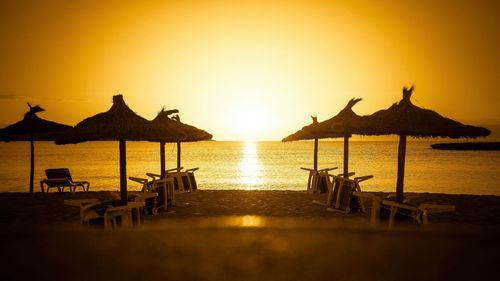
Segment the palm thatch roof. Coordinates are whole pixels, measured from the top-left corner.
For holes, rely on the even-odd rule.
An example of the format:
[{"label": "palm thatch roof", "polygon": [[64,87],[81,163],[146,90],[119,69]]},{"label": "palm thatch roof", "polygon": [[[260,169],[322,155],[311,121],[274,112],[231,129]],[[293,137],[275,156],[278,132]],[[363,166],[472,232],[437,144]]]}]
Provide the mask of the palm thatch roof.
[{"label": "palm thatch roof", "polygon": [[42,119],[37,116],[37,113],[45,110],[39,106],[32,106],[28,103],[30,109],[24,116],[22,120],[5,128],[0,130],[0,140],[5,141],[30,141],[30,170],[29,193],[34,193],[34,187],[35,151],[34,142],[36,140],[53,140],[63,132],[69,131],[72,127],[70,126]]},{"label": "palm thatch roof", "polygon": [[156,126],[160,126],[176,131],[180,132],[186,135],[186,137],[182,139],[174,139],[165,142],[193,142],[197,141],[210,140],[212,137],[212,135],[205,131],[197,128],[193,126],[180,122],[180,119],[178,115],[171,117],[168,116],[175,113],[179,113],[177,109],[169,110],[165,110],[163,107],[162,109],[155,118],[151,122]]},{"label": "palm thatch roof", "polygon": [[406,136],[423,137],[440,137],[461,138],[459,137],[473,138],[490,135],[490,131],[486,128],[467,125],[442,116],[434,111],[418,107],[412,104],[411,98],[414,88],[413,86],[409,88],[403,86],[403,99],[398,103],[396,103],[387,109],[378,111],[371,115],[366,117],[364,124],[368,124],[368,128],[375,129],[377,133],[381,135],[396,134],[400,136],[398,151],[398,169],[396,187],[396,200],[402,203],[404,192],[404,178],[406,146]]},{"label": "palm thatch roof", "polygon": [[85,119],[79,123],[71,130],[66,133],[56,140],[56,144],[63,144],[76,143],[95,140],[120,140],[143,141],[171,141],[173,138],[178,139],[185,139],[185,135],[173,132],[164,126],[160,126],[143,118],[132,111],[125,103],[122,95],[115,95],[113,98],[113,106],[107,111]]},{"label": "palm thatch roof", "polygon": [[418,137],[435,137],[464,138],[473,138],[490,135],[490,131],[486,128],[468,125],[465,125],[459,122],[442,116],[436,112],[431,110],[418,107],[413,104],[410,99],[414,89],[413,85],[411,88],[403,87],[403,97],[401,101],[384,110],[380,110],[369,116],[365,119],[367,126],[373,130],[376,135],[386,135],[391,134],[404,135]]},{"label": "palm thatch roof", "polygon": [[296,141],[301,140],[310,140],[315,139],[332,138],[336,138],[343,137],[343,134],[339,133],[335,133],[324,130],[314,130],[320,123],[317,122],[317,118],[315,116],[311,116],[313,122],[292,134],[282,139],[282,142]]},{"label": "palm thatch roof", "polygon": [[71,126],[47,120],[41,118],[37,116],[37,113],[45,110],[39,106],[32,106],[28,103],[30,110],[24,114],[24,116],[22,120],[6,127],[0,130],[0,140],[5,141],[29,141],[32,135],[37,140],[54,140],[59,134],[72,128]]}]

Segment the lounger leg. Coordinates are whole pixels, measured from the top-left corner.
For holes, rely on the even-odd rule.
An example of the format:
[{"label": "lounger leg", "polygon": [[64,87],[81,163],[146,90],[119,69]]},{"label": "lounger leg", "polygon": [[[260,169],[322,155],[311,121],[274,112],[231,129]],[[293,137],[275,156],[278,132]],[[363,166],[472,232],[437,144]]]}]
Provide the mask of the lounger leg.
[{"label": "lounger leg", "polygon": [[313,172],[311,171],[310,170],[309,174],[307,186],[307,190],[308,192],[312,192],[312,182]]},{"label": "lounger leg", "polygon": [[373,225],[377,225],[380,213],[380,201],[378,200],[373,200],[371,214],[371,224]]},{"label": "lounger leg", "polygon": [[391,206],[391,211],[389,221],[389,227],[393,227],[396,213],[397,213],[398,207],[394,206]]},{"label": "lounger leg", "polygon": [[428,218],[428,214],[427,211],[424,211],[422,215],[423,226],[425,227],[427,226],[429,222]]}]

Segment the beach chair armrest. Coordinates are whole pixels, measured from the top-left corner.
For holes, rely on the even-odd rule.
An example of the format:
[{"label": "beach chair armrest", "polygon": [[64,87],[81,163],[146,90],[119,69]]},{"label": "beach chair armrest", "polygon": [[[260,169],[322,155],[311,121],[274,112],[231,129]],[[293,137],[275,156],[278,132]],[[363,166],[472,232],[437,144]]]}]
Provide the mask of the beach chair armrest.
[{"label": "beach chair armrest", "polygon": [[[348,177],[355,175],[355,172],[348,172]],[[339,176],[339,177],[344,175],[342,174],[344,173],[341,173],[336,175]]]},{"label": "beach chair armrest", "polygon": [[301,167],[300,169],[311,172],[316,170],[313,170],[315,169]]},{"label": "beach chair armrest", "polygon": [[169,172],[177,171],[178,172],[182,170],[183,168],[184,167],[181,167],[177,168],[168,169],[164,172],[170,173]]},{"label": "beach chair armrest", "polygon": [[330,168],[326,168],[318,170],[318,172],[327,172],[333,170],[338,169],[338,167],[334,167]]},{"label": "beach chair armrest", "polygon": [[133,177],[129,177],[129,180],[131,180],[138,183],[143,184],[147,183],[148,181],[147,179],[143,178]]},{"label": "beach chair armrest", "polygon": [[372,178],[375,176],[371,175],[368,175],[367,176],[355,177],[354,180],[358,181],[356,182],[361,182]]},{"label": "beach chair armrest", "polygon": [[199,167],[195,167],[197,168],[193,168],[185,170],[187,172],[193,172],[199,170]]},{"label": "beach chair armrest", "polygon": [[156,179],[161,177],[161,176],[160,174],[152,173],[146,173],[147,176],[152,178],[153,180],[157,180]]}]

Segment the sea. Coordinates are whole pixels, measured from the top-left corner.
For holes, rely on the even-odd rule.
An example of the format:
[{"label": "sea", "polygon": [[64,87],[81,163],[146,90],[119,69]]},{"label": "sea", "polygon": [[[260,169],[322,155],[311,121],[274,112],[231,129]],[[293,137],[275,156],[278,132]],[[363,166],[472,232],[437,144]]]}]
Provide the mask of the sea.
[{"label": "sea", "polygon": [[[224,190],[234,189],[247,190],[305,190],[309,173],[299,168],[313,168],[313,141],[303,141],[286,143],[278,142],[246,142],[209,141],[205,142],[182,143],[181,151],[181,165],[185,168],[200,168],[195,172],[199,189]],[[409,141],[407,145],[405,176],[405,192],[421,192],[486,195],[500,195],[500,151],[444,151],[431,149],[428,141]],[[50,168],[69,168],[74,180],[85,180],[91,182],[91,190],[95,191],[104,190],[119,191],[119,168],[118,141],[102,141],[68,145],[56,145],[52,142],[35,142],[35,191],[40,191],[39,183],[44,177],[44,170]],[[356,173],[355,176],[374,175],[372,179],[362,182],[362,191],[373,191],[394,192],[396,184],[398,141],[350,141],[349,162],[349,170]],[[29,191],[30,151],[29,142],[0,143],[0,192],[25,192]],[[146,178],[146,172],[160,173],[159,144],[150,142],[127,142],[127,176],[142,177]],[[339,168],[330,172],[336,174],[342,173],[343,165],[343,141],[323,141],[319,141],[318,168]],[[176,144],[166,144],[166,168],[176,168]],[[140,190],[141,184],[128,180],[128,190]]]}]

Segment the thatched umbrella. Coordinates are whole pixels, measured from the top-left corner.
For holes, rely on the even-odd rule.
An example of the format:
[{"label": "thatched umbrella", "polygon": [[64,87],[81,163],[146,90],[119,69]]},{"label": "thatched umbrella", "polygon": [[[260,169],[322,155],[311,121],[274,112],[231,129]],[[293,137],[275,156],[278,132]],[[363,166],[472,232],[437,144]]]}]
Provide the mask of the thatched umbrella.
[{"label": "thatched umbrella", "polygon": [[341,137],[340,133],[339,135],[330,134],[326,134],[323,132],[311,132],[311,128],[319,124],[316,116],[311,116],[313,122],[309,125],[305,126],[301,129],[281,140],[284,142],[303,140],[314,140],[313,163],[313,170],[316,171],[318,170],[318,139],[327,138],[332,138]]},{"label": "thatched umbrella", "polygon": [[329,119],[308,128],[306,129],[312,134],[316,134],[331,137],[344,137],[344,152],[343,175],[347,179],[349,176],[348,168],[349,142],[349,138],[354,134],[368,135],[372,133],[363,127],[363,118],[352,111],[352,107],[363,99],[358,99],[351,99],[348,103],[345,108],[340,111],[337,115]]},{"label": "thatched umbrella", "polygon": [[165,144],[168,142],[177,142],[177,167],[180,168],[180,145],[181,141],[195,141],[210,140],[212,137],[212,135],[203,130],[197,128],[180,122],[178,115],[171,118],[170,119],[169,115],[180,112],[176,109],[170,110],[165,110],[163,107],[162,109],[155,118],[151,122],[155,124],[155,126],[160,126],[164,127],[169,130],[182,134],[184,136],[183,138],[173,137],[168,140],[160,142],[160,164],[161,177],[164,178],[165,176],[166,165],[165,164]]},{"label": "thatched umbrella", "polygon": [[[178,114],[174,116],[171,119],[175,121],[178,128],[182,130],[187,136],[187,138],[183,141],[186,142],[194,142],[198,141],[211,140],[213,136],[209,133],[203,130],[197,128],[191,125],[186,124],[181,122],[180,118]],[[177,168],[181,168],[181,142],[177,142]]]},{"label": "thatched umbrella", "polygon": [[406,142],[407,136],[422,137],[477,138],[475,137],[488,136],[491,132],[485,128],[466,125],[442,116],[434,111],[418,107],[412,104],[410,99],[414,89],[413,85],[411,88],[403,87],[403,99],[398,103],[396,103],[387,109],[378,111],[367,117],[365,121],[369,128],[376,129],[377,134],[395,134],[400,136],[398,152],[398,168],[396,192],[396,199],[399,203],[403,201],[404,185],[404,177]]},{"label": "thatched umbrella", "polygon": [[315,139],[315,151],[314,155],[315,159],[315,171],[317,166],[317,138],[335,138],[344,137],[344,165],[343,174],[346,179],[349,175],[348,168],[348,161],[349,139],[352,134],[371,135],[373,130],[366,129],[363,123],[363,118],[352,111],[352,107],[362,99],[351,99],[348,103],[345,108],[340,111],[337,115],[329,119],[319,123],[313,117],[313,124],[303,127],[303,129],[282,140],[287,141],[305,139]]},{"label": "thatched umbrella", "polygon": [[157,142],[169,140],[171,132],[160,126],[156,126],[152,123],[133,112],[125,103],[122,95],[117,95],[113,97],[113,106],[106,112],[87,118],[79,123],[73,128],[56,140],[56,144],[74,144],[87,141],[100,140],[119,140],[120,162],[120,189],[122,202],[126,203],[127,199],[126,157],[126,140],[137,141],[153,141]]},{"label": "thatched umbrella", "polygon": [[30,163],[31,161],[30,170],[30,183],[29,192],[34,193],[34,140],[54,140],[58,135],[58,133],[66,131],[73,127],[66,125],[42,119],[37,116],[37,113],[45,110],[39,106],[32,106],[28,103],[30,109],[24,116],[22,120],[14,124],[8,126],[0,130],[0,139],[4,141],[23,141],[30,140]]}]

